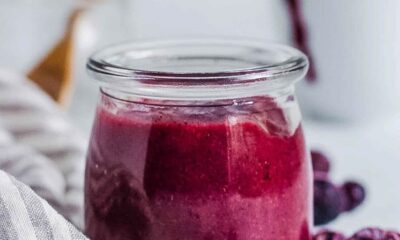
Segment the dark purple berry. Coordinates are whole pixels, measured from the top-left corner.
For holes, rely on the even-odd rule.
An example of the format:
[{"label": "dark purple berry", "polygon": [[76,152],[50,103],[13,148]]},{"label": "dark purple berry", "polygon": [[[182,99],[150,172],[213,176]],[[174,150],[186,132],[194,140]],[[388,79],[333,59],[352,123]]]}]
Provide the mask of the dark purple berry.
[{"label": "dark purple berry", "polygon": [[330,162],[328,158],[323,154],[321,152],[317,151],[313,150],[315,151],[311,151],[311,157],[313,169],[314,172],[321,172],[326,174],[329,173],[330,169]]},{"label": "dark purple berry", "polygon": [[355,233],[349,240],[385,240],[385,231],[381,229],[377,228],[373,228],[371,227],[369,228],[365,228]]},{"label": "dark purple berry", "polygon": [[341,193],[339,189],[335,187],[332,183],[327,180],[323,179],[314,179],[314,221],[316,225],[321,225],[329,222],[335,219],[341,212]]},{"label": "dark purple berry", "polygon": [[315,172],[314,170],[313,175],[314,179],[320,179],[329,181],[329,177],[327,173],[323,172]]},{"label": "dark purple berry", "polygon": [[344,240],[346,239],[344,235],[340,233],[327,230],[323,230],[321,231],[315,235],[314,234],[313,240]]},{"label": "dark purple berry", "polygon": [[364,201],[365,197],[365,189],[358,183],[353,181],[349,181],[344,184],[341,188],[343,198],[342,201],[343,204],[342,209],[344,211],[350,211],[356,208],[357,207]]}]

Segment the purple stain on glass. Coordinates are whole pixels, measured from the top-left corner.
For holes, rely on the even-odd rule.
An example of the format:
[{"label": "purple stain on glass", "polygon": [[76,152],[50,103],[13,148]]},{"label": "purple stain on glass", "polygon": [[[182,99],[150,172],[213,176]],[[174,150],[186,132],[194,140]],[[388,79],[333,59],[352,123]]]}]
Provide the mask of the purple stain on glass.
[{"label": "purple stain on glass", "polygon": [[301,10],[301,0],[287,0],[289,13],[291,17],[292,29],[292,36],[295,43],[297,47],[307,55],[309,59],[310,68],[307,74],[307,80],[310,82],[315,82],[317,77],[315,66],[311,52],[308,43],[308,38],[307,27],[304,18],[303,13]]}]

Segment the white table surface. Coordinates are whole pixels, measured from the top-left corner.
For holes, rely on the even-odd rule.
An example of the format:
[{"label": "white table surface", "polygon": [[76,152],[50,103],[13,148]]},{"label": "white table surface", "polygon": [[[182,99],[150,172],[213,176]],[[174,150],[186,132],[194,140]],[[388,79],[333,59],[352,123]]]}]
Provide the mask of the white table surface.
[{"label": "white table surface", "polygon": [[327,227],[338,229],[350,233],[362,227],[369,226],[381,226],[385,228],[396,229],[400,229],[400,186],[399,188],[400,178],[399,170],[400,164],[400,118],[394,116],[393,119],[378,120],[372,123],[354,124],[323,123],[312,121],[305,121],[306,134],[309,146],[323,150],[332,158],[333,168],[332,177],[336,183],[340,183],[347,179],[354,179],[363,183],[367,189],[367,198],[364,204],[353,212],[342,216]]},{"label": "white table surface", "polygon": [[[305,120],[304,124],[307,140],[310,147],[319,149],[329,155],[333,163],[332,177],[335,182],[340,183],[347,179],[353,179],[362,182],[367,188],[367,200],[360,208],[349,214],[345,214],[326,227],[339,230],[349,234],[364,226],[381,226],[387,228],[400,229],[400,115],[394,115],[387,118],[368,123],[352,123],[320,122],[313,120]],[[71,120],[78,127],[88,136],[90,132],[98,91],[96,84],[86,78],[79,81],[76,89],[74,98],[68,112]]]}]

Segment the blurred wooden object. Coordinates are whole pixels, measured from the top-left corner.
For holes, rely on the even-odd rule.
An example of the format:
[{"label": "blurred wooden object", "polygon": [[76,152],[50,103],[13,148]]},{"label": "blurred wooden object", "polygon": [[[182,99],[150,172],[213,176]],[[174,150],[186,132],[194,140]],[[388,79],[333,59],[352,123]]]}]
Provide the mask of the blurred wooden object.
[{"label": "blurred wooden object", "polygon": [[84,8],[74,9],[69,18],[64,36],[62,38],[55,46],[27,75],[29,79],[33,81],[58,103],[62,105],[66,103],[72,87],[73,62],[74,44],[74,34],[77,24]]}]

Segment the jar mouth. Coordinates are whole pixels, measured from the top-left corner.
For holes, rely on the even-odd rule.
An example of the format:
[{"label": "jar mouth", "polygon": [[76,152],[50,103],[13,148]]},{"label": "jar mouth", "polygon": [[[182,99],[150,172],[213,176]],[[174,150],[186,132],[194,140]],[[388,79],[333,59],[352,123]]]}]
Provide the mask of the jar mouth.
[{"label": "jar mouth", "polygon": [[92,55],[87,64],[89,74],[99,81],[103,89],[139,95],[144,97],[174,99],[222,99],[257,95],[257,92],[265,92],[280,88],[287,87],[303,77],[308,69],[308,61],[306,56],[298,50],[288,46],[260,41],[213,39],[188,39],[184,40],[178,40],[134,42],[117,45],[109,47]]}]

